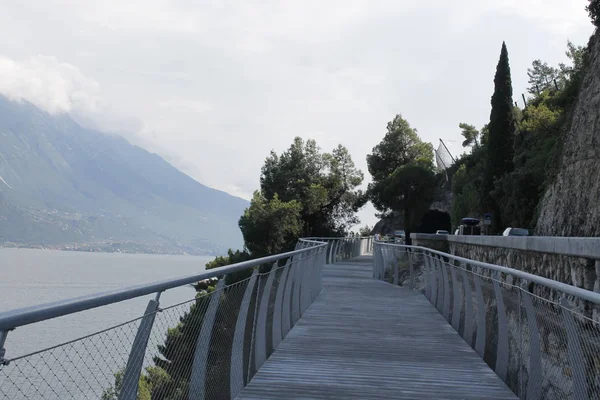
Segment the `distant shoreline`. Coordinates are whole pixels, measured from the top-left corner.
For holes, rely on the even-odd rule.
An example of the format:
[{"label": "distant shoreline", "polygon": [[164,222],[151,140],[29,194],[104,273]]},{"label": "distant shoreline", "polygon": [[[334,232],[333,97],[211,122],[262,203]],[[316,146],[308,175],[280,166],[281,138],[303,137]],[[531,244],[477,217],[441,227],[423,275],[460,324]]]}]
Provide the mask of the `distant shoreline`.
[{"label": "distant shoreline", "polygon": [[156,255],[198,256],[207,257],[216,257],[219,255],[209,251],[204,252],[200,251],[172,250],[161,249],[157,247],[151,247],[147,245],[142,245],[127,243],[123,247],[113,244],[105,244],[101,245],[95,244],[75,244],[53,245],[27,244],[7,242],[0,244],[0,249],[26,249],[49,250],[71,252],[98,253],[137,254]]}]

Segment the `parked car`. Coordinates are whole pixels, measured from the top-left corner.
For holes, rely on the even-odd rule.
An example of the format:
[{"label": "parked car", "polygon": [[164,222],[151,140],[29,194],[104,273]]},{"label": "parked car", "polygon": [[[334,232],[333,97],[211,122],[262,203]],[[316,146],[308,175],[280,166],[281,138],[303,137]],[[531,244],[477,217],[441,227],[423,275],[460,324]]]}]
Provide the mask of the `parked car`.
[{"label": "parked car", "polygon": [[479,219],[473,218],[464,218],[460,221],[463,223],[459,226],[459,235],[481,235],[481,228],[479,224]]},{"label": "parked car", "polygon": [[445,230],[437,230],[436,233],[438,235],[448,235],[450,234],[449,231]]},{"label": "parked car", "polygon": [[519,228],[515,228],[509,227],[504,230],[504,231],[502,235],[505,236],[529,236],[529,232],[527,229]]}]

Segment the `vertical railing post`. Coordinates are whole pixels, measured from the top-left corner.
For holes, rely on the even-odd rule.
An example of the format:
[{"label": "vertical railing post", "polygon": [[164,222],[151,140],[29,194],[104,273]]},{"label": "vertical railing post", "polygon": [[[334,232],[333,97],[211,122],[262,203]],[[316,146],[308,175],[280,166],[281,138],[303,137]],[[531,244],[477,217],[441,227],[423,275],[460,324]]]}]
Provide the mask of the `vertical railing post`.
[{"label": "vertical railing post", "polygon": [[430,268],[431,272],[430,276],[431,284],[431,296],[430,301],[433,306],[437,308],[438,297],[438,293],[439,293],[438,289],[437,270],[437,262],[435,256],[430,253],[428,256],[429,258]]},{"label": "vertical railing post", "polygon": [[501,275],[499,272],[495,272],[493,279],[493,283],[496,300],[498,320],[498,333],[497,356],[496,360],[495,371],[502,380],[506,381],[508,369],[508,328],[505,309],[502,292],[500,285]]},{"label": "vertical railing post", "polygon": [[[526,400],[540,400],[542,397],[542,370],[540,344],[541,340],[538,327],[536,311],[533,305],[532,298],[529,293],[527,283],[523,282],[521,291],[529,328],[529,363],[527,393]],[[526,364],[522,361],[522,365]]]},{"label": "vertical railing post", "polygon": [[443,315],[447,322],[451,323],[450,316],[450,285],[448,277],[448,268],[442,257],[440,257],[439,260],[442,275],[444,291],[443,310]]},{"label": "vertical railing post", "polygon": [[[237,317],[232,347],[230,370],[230,398],[235,398],[244,386],[244,347],[247,318],[250,302],[257,278],[258,273],[258,269],[254,269],[250,279],[247,284]],[[281,328],[278,333],[281,335]]]},{"label": "vertical railing post", "polygon": [[481,286],[481,281],[479,277],[476,272],[473,274],[476,292],[476,296],[478,305],[477,318],[477,327],[475,347],[476,352],[480,355],[481,358],[484,358],[486,337],[486,325],[485,308],[485,304]]},{"label": "vertical railing post", "polygon": [[588,393],[584,362],[585,362],[581,346],[580,337],[577,331],[576,322],[566,297],[561,298],[562,315],[567,335],[567,347],[569,362],[571,369],[573,395],[573,399],[578,400],[583,400],[588,398]]},{"label": "vertical railing post", "polygon": [[258,371],[266,359],[267,357],[267,352],[266,348],[267,342],[266,336],[267,316],[268,307],[273,283],[277,269],[278,262],[275,262],[272,267],[262,292],[258,314],[256,329],[254,350],[255,348],[255,370]]},{"label": "vertical railing post", "polygon": [[412,291],[415,287],[415,274],[413,260],[412,255],[412,251],[409,247],[409,249],[407,249],[408,253],[409,275],[409,287]]},{"label": "vertical railing post", "polygon": [[291,329],[292,325],[292,316],[291,312],[292,306],[292,291],[293,287],[296,283],[294,282],[296,277],[296,270],[298,267],[298,258],[295,254],[291,259],[291,263],[289,267],[288,275],[284,291],[283,303],[282,308],[282,338],[284,338]]},{"label": "vertical railing post", "polygon": [[137,331],[128,359],[123,377],[122,385],[119,395],[119,400],[134,400],[137,398],[138,386],[146,350],[151,333],[157,310],[159,309],[160,292],[158,292],[155,298],[149,301]]},{"label": "vertical railing post", "polygon": [[206,310],[200,331],[196,343],[192,366],[188,396],[189,400],[200,400],[205,398],[205,387],[208,356],[212,336],[212,332],[221,295],[221,290],[224,286],[224,279],[220,279],[214,291],[210,296],[209,304]]},{"label": "vertical railing post", "polygon": [[393,261],[392,259],[393,267],[393,284],[397,286],[399,283],[399,266],[400,258],[395,250],[396,249],[392,249]]},{"label": "vertical railing post", "polygon": [[297,263],[296,267],[294,271],[294,276],[291,303],[292,309],[292,313],[291,326],[294,326],[300,317],[300,291],[302,283],[302,276],[305,253],[301,253],[297,255]]},{"label": "vertical railing post", "polygon": [[465,263],[462,270],[463,283],[465,299],[465,315],[464,324],[463,337],[472,348],[474,347],[473,338],[473,304],[472,291],[467,272]]},{"label": "vertical railing post", "polygon": [[452,325],[457,332],[459,332],[460,324],[460,318],[462,311],[462,307],[463,299],[462,297],[463,291],[460,290],[458,282],[458,277],[455,268],[455,266],[451,264],[449,268],[450,268],[452,282],[453,298],[453,306],[452,321]]},{"label": "vertical railing post", "polygon": [[8,365],[9,361],[5,359],[6,352],[5,345],[6,340],[8,335],[8,331],[0,331],[0,365]]},{"label": "vertical railing post", "polygon": [[284,300],[284,295],[290,268],[291,268],[291,258],[288,259],[280,275],[276,293],[275,305],[274,308],[272,328],[272,344],[274,350],[277,347],[283,338],[282,320],[282,316]]}]

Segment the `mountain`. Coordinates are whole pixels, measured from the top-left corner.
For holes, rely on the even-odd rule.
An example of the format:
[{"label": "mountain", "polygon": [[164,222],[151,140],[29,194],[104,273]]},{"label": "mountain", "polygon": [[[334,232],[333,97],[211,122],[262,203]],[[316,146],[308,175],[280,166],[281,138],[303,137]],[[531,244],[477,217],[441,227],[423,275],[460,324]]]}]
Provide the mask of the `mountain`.
[{"label": "mountain", "polygon": [[131,144],[121,137],[83,128],[67,115],[52,116],[27,102],[14,102],[0,95],[0,244],[86,249],[91,250],[207,254],[220,254],[230,247],[242,247],[242,238],[237,222],[247,205],[247,201],[205,186],[181,172],[157,155]]}]

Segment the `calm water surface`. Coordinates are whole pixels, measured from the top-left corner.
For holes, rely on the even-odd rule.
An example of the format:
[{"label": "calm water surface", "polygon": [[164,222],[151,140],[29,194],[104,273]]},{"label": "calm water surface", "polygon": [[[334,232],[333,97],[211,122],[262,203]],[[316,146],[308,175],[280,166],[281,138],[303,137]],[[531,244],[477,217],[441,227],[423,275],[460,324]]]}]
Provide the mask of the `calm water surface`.
[{"label": "calm water surface", "polygon": [[[139,254],[94,253],[23,249],[0,249],[0,312],[114,289],[132,285],[202,272],[206,265],[213,257],[150,255]],[[6,345],[7,357],[11,358],[70,340],[140,317],[144,311],[147,303],[154,295],[144,297],[19,328],[9,334]],[[190,287],[181,287],[163,293],[160,300],[161,306],[164,307],[195,298],[195,290]]]}]

